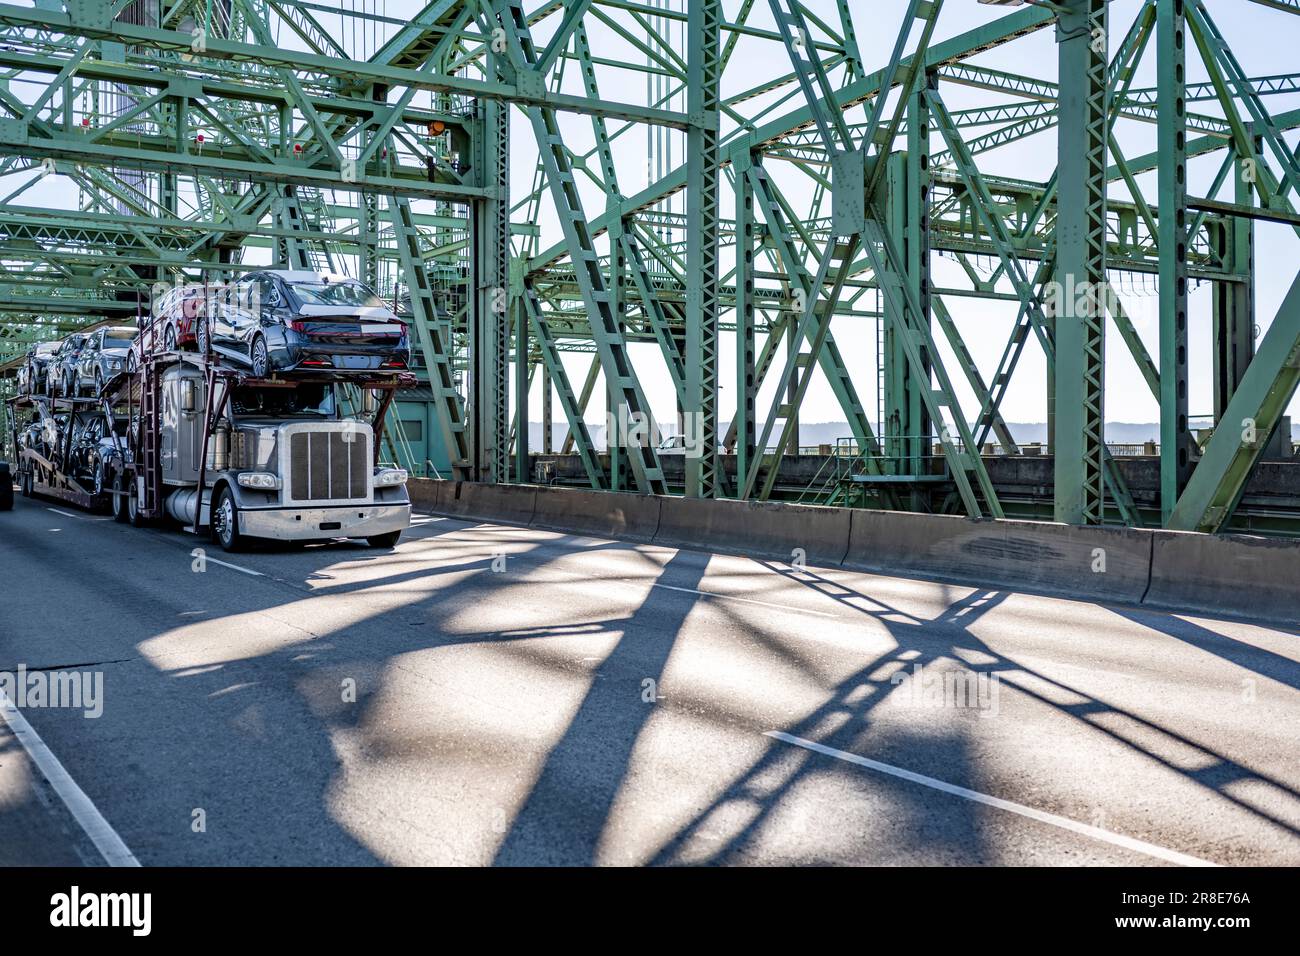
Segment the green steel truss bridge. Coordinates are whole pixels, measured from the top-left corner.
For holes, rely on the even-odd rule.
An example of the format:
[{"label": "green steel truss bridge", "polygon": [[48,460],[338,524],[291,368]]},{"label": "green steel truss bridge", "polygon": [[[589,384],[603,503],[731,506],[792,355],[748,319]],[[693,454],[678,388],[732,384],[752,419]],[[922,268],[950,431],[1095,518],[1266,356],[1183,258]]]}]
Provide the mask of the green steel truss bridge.
[{"label": "green steel truss bridge", "polygon": [[[1300,275],[1282,277],[1287,288],[1276,314],[1257,314],[1255,234],[1262,224],[1300,234],[1299,75],[1251,72],[1249,50],[1232,50],[1220,29],[1238,8],[1265,18],[1274,33],[1300,40],[1299,0],[1147,0],[1127,3],[1122,23],[1107,0],[39,0],[0,4],[0,369],[13,370],[30,344],[107,322],[133,321],[159,283],[225,280],[269,262],[362,277],[410,314],[440,439],[455,476],[488,482],[530,481],[533,452],[551,452],[550,420],[565,423],[576,475],[593,488],[767,499],[782,494],[787,452],[798,452],[800,411],[814,381],[828,384],[847,423],[848,470],[864,504],[989,517],[1006,514],[988,445],[1009,457],[1025,450],[1016,442],[1003,409],[1012,385],[1041,390],[1054,460],[1046,514],[1071,524],[1130,523],[1212,532],[1228,528],[1300,383]],[[1119,341],[1160,409],[1152,469],[1159,475],[1145,508],[1105,439],[1107,338]],[[668,462],[651,443],[593,441],[592,397],[630,419],[666,420],[679,412],[697,428],[705,453]],[[998,307],[1014,317],[996,366],[977,367],[967,343],[990,332],[972,310]],[[1189,386],[1189,350],[1213,350],[1212,395],[1203,409]],[[1125,291],[1141,288],[1156,332],[1143,339]],[[858,46],[863,32],[888,36],[892,54],[873,63]],[[644,382],[667,376],[677,407],[652,407]],[[1192,309],[1211,309],[1212,341],[1194,341]],[[1032,155],[1040,161],[1014,177],[998,156]],[[540,410],[544,448],[529,448],[525,423]]]}]

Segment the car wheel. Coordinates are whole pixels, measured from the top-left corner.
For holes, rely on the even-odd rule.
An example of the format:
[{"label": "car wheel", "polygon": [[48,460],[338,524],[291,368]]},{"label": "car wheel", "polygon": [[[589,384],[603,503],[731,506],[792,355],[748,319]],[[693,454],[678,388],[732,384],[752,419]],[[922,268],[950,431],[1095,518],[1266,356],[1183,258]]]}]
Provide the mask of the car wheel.
[{"label": "car wheel", "polygon": [[370,547],[381,549],[391,549],[396,546],[402,532],[399,530],[384,534],[367,537],[366,540]]},{"label": "car wheel", "polygon": [[137,490],[139,486],[133,477],[128,484],[127,509],[127,521],[133,526],[138,528],[145,527],[149,521],[141,513]]},{"label": "car wheel", "polygon": [[245,546],[245,540],[239,531],[239,512],[229,488],[222,487],[211,510],[210,525],[213,538],[226,552],[235,552],[243,550]]},{"label": "car wheel", "polygon": [[205,316],[197,316],[194,321],[194,329],[196,341],[196,348],[202,354],[207,354],[209,350],[209,332]]},{"label": "car wheel", "polygon": [[166,326],[164,333],[164,350],[170,352],[176,350],[177,344],[177,337],[174,325],[170,323]]},{"label": "car wheel", "polygon": [[138,367],[138,360],[135,351],[130,351],[128,355],[126,366],[128,373],[133,375],[136,371]]},{"label": "car wheel", "polygon": [[250,356],[250,363],[252,371],[254,377],[263,378],[269,374],[269,357],[264,337],[259,335],[253,340]]},{"label": "car wheel", "polygon": [[94,473],[93,494],[96,496],[102,495],[104,488],[104,476],[102,462],[95,469]]},{"label": "car wheel", "polygon": [[102,371],[98,367],[95,372],[95,394],[97,395],[102,394],[104,386],[104,381]]},{"label": "car wheel", "polygon": [[[128,503],[126,494],[113,494],[112,511],[113,517],[117,522],[126,523],[129,519]],[[126,492],[126,476],[118,474],[113,483],[113,487],[116,492]]]}]

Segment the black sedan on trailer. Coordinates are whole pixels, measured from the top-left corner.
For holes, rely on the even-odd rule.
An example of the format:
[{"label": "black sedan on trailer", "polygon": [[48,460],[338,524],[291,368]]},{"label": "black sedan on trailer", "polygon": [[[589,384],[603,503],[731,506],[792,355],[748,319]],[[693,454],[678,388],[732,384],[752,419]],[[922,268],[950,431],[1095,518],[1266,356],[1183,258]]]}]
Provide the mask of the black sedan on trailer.
[{"label": "black sedan on trailer", "polygon": [[264,377],[278,371],[316,371],[369,373],[406,370],[411,359],[407,327],[375,293],[359,281],[345,277],[311,272],[279,270],[251,273],[236,284],[210,296],[196,332],[200,351],[210,350],[249,367],[254,376]]}]

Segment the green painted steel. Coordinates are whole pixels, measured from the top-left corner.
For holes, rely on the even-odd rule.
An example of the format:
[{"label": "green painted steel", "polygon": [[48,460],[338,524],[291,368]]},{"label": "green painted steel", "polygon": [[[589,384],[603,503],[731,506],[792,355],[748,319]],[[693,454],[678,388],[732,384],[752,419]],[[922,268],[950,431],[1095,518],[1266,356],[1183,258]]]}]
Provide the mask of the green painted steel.
[{"label": "green painted steel", "polygon": [[[0,396],[31,344],[108,322],[132,321],[161,282],[231,280],[265,262],[361,277],[410,319],[422,376],[386,446],[395,459],[447,462],[456,476],[493,482],[533,480],[535,454],[551,451],[552,402],[558,400],[582,479],[593,488],[720,497],[832,499],[865,506],[1000,515],[1004,510],[981,452],[1018,456],[1030,450],[1007,423],[1025,389],[1045,398],[1054,481],[1028,508],[1074,524],[1151,522],[1204,531],[1289,520],[1262,513],[1247,486],[1295,391],[1295,295],[1257,332],[1257,231],[1300,228],[1300,157],[1292,146],[1300,112],[1270,106],[1300,91],[1300,73],[1250,73],[1251,49],[1233,49],[1217,25],[1239,8],[1300,40],[1297,0],[1145,0],[1122,34],[1109,25],[1106,0],[979,7],[979,24],[956,34],[944,27],[954,5],[928,0],[872,4],[759,0],[431,0],[409,17],[366,5],[288,0],[80,0],[66,4],[0,5]],[[1135,501],[1106,442],[1106,316],[1160,410],[1160,498]],[[811,488],[781,477],[823,388],[846,423],[841,450]],[[657,449],[659,426],[677,412],[702,451],[668,470]],[[1000,157],[1044,148],[1055,157],[1041,179],[1005,173]],[[1016,59],[1017,43],[1051,28],[1059,47],[1056,64]],[[1205,399],[1192,395],[1189,355],[1208,346],[1214,376]],[[1194,335],[1192,284],[1208,282],[1209,343]],[[1150,326],[1122,293],[1136,284],[1155,291],[1159,318]],[[972,301],[1010,317],[991,351]],[[889,46],[876,63],[862,44],[868,29]],[[542,447],[530,446],[529,413],[541,411]],[[1189,163],[1205,164],[1197,195],[1188,189]],[[613,411],[613,428],[595,428],[596,405]],[[1212,411],[1208,429],[1192,428],[1191,411]]]}]

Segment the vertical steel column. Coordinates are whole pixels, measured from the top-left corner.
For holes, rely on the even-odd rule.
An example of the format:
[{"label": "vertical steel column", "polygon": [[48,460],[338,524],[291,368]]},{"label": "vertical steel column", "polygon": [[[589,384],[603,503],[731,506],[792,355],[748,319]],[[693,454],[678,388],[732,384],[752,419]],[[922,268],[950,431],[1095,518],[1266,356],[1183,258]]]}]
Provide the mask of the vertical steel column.
[{"label": "vertical steel column", "polygon": [[[928,218],[930,113],[923,90],[918,90],[909,98],[908,149],[881,159],[885,165],[874,200],[884,216],[888,233],[899,238],[905,281],[928,327],[931,321]],[[929,454],[931,423],[924,396],[932,387],[928,372],[932,357],[922,349],[923,374],[914,375],[900,336],[907,334],[904,316],[891,313],[902,306],[895,298],[883,297],[884,322],[883,379],[885,384],[884,431],[888,435],[886,472],[915,475],[924,474]],[[911,508],[926,511],[929,505],[918,488],[912,491]]]},{"label": "vertical steel column", "polygon": [[1055,520],[1073,524],[1102,524],[1105,506],[1105,455],[1104,414],[1107,175],[1109,96],[1108,71],[1108,0],[1066,0],[1057,27],[1060,78],[1057,249],[1055,408]]},{"label": "vertical steel column", "polygon": [[[480,482],[504,483],[509,477],[509,364],[511,329],[509,278],[509,171],[508,106],[495,100],[480,101],[483,137],[479,152],[486,187],[495,191],[491,198],[474,204],[472,218],[474,258],[471,266],[474,272],[471,323],[471,366],[474,378],[472,416],[474,467]],[[527,354],[517,357],[526,364]]]},{"label": "vertical steel column", "polygon": [[733,153],[732,162],[735,173],[736,221],[736,301],[735,314],[736,336],[736,406],[733,429],[738,488],[745,487],[750,468],[759,460],[755,454],[755,405],[757,393],[754,286],[755,248],[754,190],[748,174],[753,162],[753,154],[747,148]]},{"label": "vertical steel column", "polygon": [[529,470],[530,430],[529,421],[529,383],[531,369],[528,321],[521,298],[515,298],[510,311],[513,315],[515,359],[515,400],[516,412],[514,480],[519,483],[526,483],[530,478]]},{"label": "vertical steel column", "polygon": [[542,423],[543,427],[542,446],[542,454],[549,455],[554,453],[552,430],[553,421],[552,398],[552,381],[549,369],[544,363],[542,369]]},{"label": "vertical steel column", "polygon": [[[1254,221],[1244,217],[1226,217],[1221,228],[1214,236],[1215,250],[1237,281],[1214,282],[1213,297],[1214,385],[1213,408],[1216,428],[1220,423],[1224,412],[1254,355]],[[1237,155],[1234,159],[1235,203],[1248,207],[1254,203],[1255,160]],[[1256,156],[1261,154],[1261,144],[1256,143]]]},{"label": "vertical steel column", "polygon": [[[923,321],[928,328],[931,322],[929,201],[930,113],[922,84],[909,98],[907,148],[904,164],[904,205],[906,217],[901,235],[906,279],[920,307]],[[907,376],[908,394],[907,400],[909,429],[917,437],[910,442],[911,468],[913,473],[920,474],[924,471],[932,425],[923,396],[917,390],[932,388],[927,366],[933,357],[926,355],[927,377],[922,382]],[[928,510],[930,504],[918,487],[912,494],[911,506],[915,510]],[[899,355],[902,365],[906,368],[906,355]]]},{"label": "vertical steel column", "polygon": [[685,496],[707,498],[717,496],[718,391],[719,235],[719,102],[721,0],[697,0],[688,4],[688,64],[687,77],[689,129],[687,135],[687,187],[686,394],[691,432],[702,442],[697,454],[687,453],[685,463]]},{"label": "vertical steel column", "polygon": [[[611,384],[606,385],[606,440],[609,459],[610,491],[623,491],[627,486],[628,455],[624,444],[624,430],[632,424],[626,417],[628,409],[616,388]],[[621,338],[624,334],[627,305],[627,265],[622,234],[625,223],[621,220],[609,231],[610,249],[609,305],[614,329]],[[604,377],[609,383],[609,375]]]},{"label": "vertical steel column", "polygon": [[1185,97],[1186,25],[1184,0],[1157,0],[1157,89],[1159,174],[1158,223],[1160,342],[1159,356],[1161,420],[1161,499],[1162,525],[1166,525],[1192,470],[1190,443],[1188,439],[1187,270],[1186,259],[1188,243],[1186,212],[1186,104]]}]

